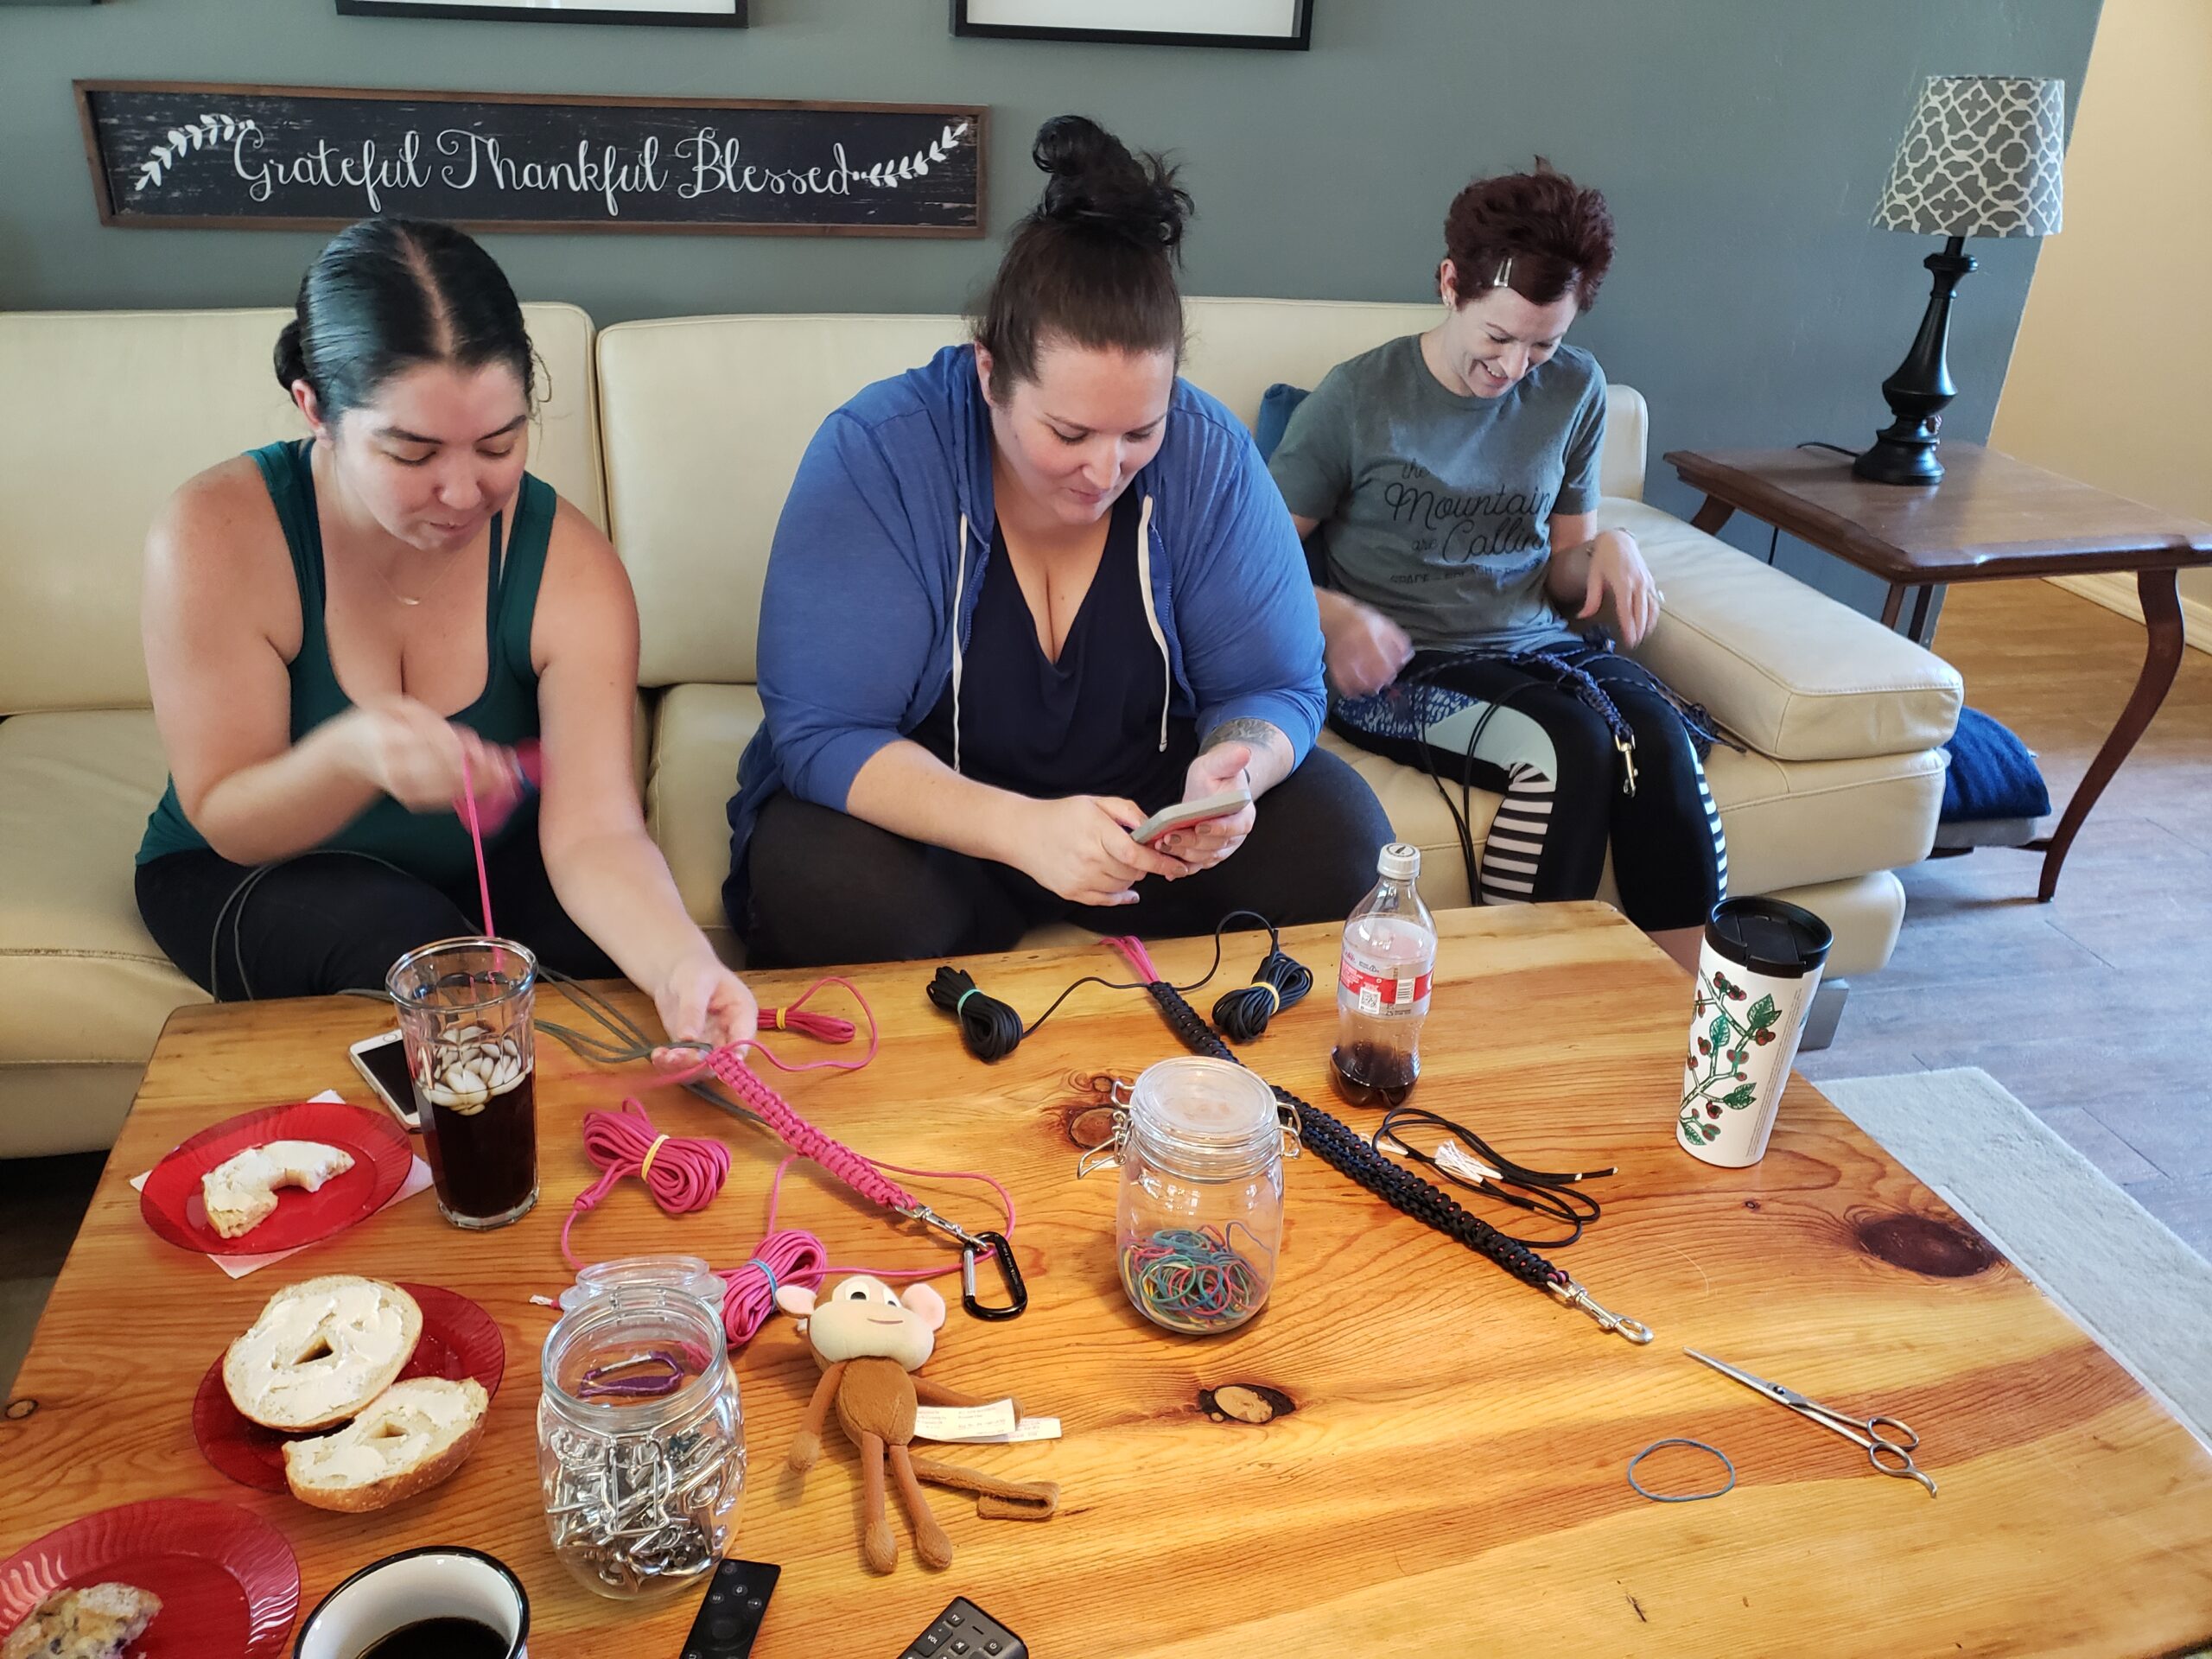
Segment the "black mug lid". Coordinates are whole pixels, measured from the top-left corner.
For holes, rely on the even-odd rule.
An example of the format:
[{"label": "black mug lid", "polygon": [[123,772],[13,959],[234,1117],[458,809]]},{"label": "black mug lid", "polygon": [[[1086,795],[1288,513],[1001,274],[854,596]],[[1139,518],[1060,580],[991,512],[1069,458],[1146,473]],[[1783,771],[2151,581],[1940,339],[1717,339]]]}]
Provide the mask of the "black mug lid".
[{"label": "black mug lid", "polygon": [[1771,898],[1727,899],[1716,906],[1706,927],[1706,941],[1720,955],[1749,971],[1784,978],[1801,977],[1821,969],[1833,943],[1832,931],[1818,915],[1795,905]]}]

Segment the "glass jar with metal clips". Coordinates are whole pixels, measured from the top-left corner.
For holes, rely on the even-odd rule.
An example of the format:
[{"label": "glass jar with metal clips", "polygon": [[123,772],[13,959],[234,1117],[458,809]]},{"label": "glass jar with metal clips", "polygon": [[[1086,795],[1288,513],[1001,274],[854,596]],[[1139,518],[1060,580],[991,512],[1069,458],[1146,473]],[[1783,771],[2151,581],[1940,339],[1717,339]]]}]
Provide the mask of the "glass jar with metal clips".
[{"label": "glass jar with metal clips", "polygon": [[715,1568],[734,1529],[746,1470],[741,1406],[718,1311],[675,1283],[630,1282],[592,1294],[556,1324],[543,1347],[538,1436],[543,1501],[556,1556],[586,1587],[605,1597],[627,1599],[696,1582]]},{"label": "glass jar with metal clips", "polygon": [[1109,1142],[1086,1155],[1080,1173],[1117,1160],[1121,1168],[1116,1249],[1122,1281],[1135,1307],[1154,1323],[1178,1333],[1207,1335],[1234,1330],[1256,1315],[1266,1303],[1274,1279],[1282,1233],[1286,1141],[1295,1155],[1295,1135],[1280,1124],[1273,1090],[1255,1072],[1230,1062],[1204,1057],[1181,1057],[1157,1063],[1138,1077]]}]

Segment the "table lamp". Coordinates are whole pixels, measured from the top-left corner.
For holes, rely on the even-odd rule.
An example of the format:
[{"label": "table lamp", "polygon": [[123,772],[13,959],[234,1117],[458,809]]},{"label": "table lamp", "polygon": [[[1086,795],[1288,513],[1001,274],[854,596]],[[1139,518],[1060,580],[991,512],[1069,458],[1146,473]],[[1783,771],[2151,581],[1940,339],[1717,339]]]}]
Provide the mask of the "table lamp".
[{"label": "table lamp", "polygon": [[1928,307],[1908,356],[1881,387],[1896,419],[1853,464],[1858,477],[1895,485],[1934,485],[1944,475],[1936,452],[1942,412],[1956,393],[1945,359],[1952,292],[1978,263],[1962,251],[1965,237],[2037,237],[2058,232],[2062,223],[2063,82],[2057,79],[1983,76],[1932,77],[1926,82],[1905,130],[1872,223],[1878,227],[1948,238],[1944,248],[1923,262],[1935,277]]}]

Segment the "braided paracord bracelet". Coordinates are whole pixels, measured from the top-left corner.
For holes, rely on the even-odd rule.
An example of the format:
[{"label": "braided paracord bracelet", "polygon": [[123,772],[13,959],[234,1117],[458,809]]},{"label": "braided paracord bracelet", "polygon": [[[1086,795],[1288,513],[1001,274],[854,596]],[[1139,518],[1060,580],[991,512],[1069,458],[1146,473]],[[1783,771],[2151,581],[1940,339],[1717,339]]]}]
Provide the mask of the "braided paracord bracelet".
[{"label": "braided paracord bracelet", "polygon": [[[1292,1114],[1301,1143],[1347,1177],[1399,1210],[1486,1257],[1516,1278],[1588,1313],[1601,1327],[1641,1344],[1652,1340],[1649,1326],[1604,1309],[1571,1276],[1527,1246],[1504,1236],[1436,1186],[1387,1159],[1341,1121],[1280,1087],[1269,1085],[1280,1105]],[[1172,1030],[1192,1052],[1242,1065],[1236,1055],[1171,984],[1154,977],[1146,986]]]}]

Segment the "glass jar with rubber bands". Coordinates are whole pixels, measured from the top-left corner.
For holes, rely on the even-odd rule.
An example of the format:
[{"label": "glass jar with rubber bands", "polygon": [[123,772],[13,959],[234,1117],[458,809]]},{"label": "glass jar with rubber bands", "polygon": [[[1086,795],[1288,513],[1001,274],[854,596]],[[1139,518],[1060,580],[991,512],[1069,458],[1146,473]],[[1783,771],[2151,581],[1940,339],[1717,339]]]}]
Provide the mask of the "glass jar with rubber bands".
[{"label": "glass jar with rubber bands", "polygon": [[548,1336],[543,1354],[538,1436],[542,1497],[555,1554],[587,1588],[608,1598],[628,1599],[697,1583],[715,1568],[734,1530],[746,1471],[742,1411],[719,1313],[681,1283],[639,1279],[599,1288],[563,1315]]},{"label": "glass jar with rubber bands", "polygon": [[1283,1228],[1284,1156],[1296,1154],[1295,1131],[1281,1124],[1273,1091],[1256,1074],[1230,1061],[1187,1056],[1157,1063],[1138,1077],[1110,1141],[1087,1156],[1083,1171],[1118,1160],[1121,1174],[1116,1231],[1120,1277],[1134,1306],[1156,1325],[1182,1334],[1216,1335],[1242,1326],[1264,1307],[1274,1280]]}]

